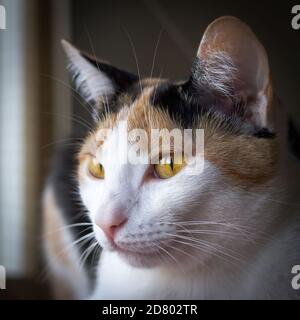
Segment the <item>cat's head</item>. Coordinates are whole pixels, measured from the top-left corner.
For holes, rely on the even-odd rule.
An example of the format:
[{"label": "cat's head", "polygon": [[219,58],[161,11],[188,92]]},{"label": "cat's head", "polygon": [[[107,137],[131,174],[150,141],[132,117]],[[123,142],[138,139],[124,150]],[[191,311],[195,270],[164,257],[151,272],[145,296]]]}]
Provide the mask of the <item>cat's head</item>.
[{"label": "cat's head", "polygon": [[[269,215],[263,216],[260,208],[264,206],[267,191],[276,175],[278,164],[278,142],[274,120],[273,95],[267,56],[263,47],[251,30],[241,21],[232,17],[222,17],[213,22],[207,29],[200,44],[189,79],[180,82],[161,79],[140,79],[135,75],[118,69],[78,50],[65,41],[63,45],[68,56],[77,89],[91,108],[95,118],[94,129],[82,145],[79,155],[78,180],[80,195],[89,212],[97,239],[105,250],[115,250],[130,264],[145,266],[165,265],[177,267],[177,263],[186,268],[219,260],[237,260],[263,233],[272,219]],[[158,164],[123,163],[118,156],[129,151],[132,143],[125,134],[135,129],[144,129],[150,139],[152,129],[176,129],[204,129],[204,151],[193,151],[190,158],[202,157],[205,166],[195,174],[188,174],[189,158],[177,164],[172,155],[177,153],[173,149],[170,157],[164,157],[164,150],[159,150],[161,160]],[[138,151],[146,158],[150,158],[146,147]],[[103,129],[110,129],[103,137]]]}]

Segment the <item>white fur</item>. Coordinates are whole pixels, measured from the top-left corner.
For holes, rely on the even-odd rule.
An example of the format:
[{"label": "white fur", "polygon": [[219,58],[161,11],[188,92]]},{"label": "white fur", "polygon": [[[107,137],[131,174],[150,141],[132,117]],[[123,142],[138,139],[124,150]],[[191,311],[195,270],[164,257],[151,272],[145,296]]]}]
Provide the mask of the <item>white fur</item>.
[{"label": "white fur", "polygon": [[200,60],[197,66],[198,71],[194,72],[199,76],[196,79],[199,84],[206,88],[211,88],[214,92],[218,92],[226,96],[232,97],[233,91],[233,87],[235,82],[239,80],[238,69],[234,62],[229,55],[225,52],[218,51],[220,52],[214,52],[208,55],[206,59]]},{"label": "white fur", "polygon": [[64,40],[62,40],[62,44],[65,51],[70,62],[69,65],[70,70],[74,77],[76,87],[86,100],[86,101],[90,102],[97,101],[101,97],[109,96],[114,93],[115,89],[113,84],[111,80],[98,68],[97,68],[81,55],[80,51]]}]

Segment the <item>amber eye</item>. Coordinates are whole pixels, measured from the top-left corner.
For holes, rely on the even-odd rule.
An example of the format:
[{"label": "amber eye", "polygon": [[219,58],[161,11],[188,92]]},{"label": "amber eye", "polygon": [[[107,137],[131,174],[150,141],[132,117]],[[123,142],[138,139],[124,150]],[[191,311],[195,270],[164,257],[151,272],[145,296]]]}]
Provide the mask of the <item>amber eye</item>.
[{"label": "amber eye", "polygon": [[155,172],[158,177],[162,179],[167,179],[176,175],[186,164],[187,163],[183,160],[176,159],[172,156],[173,157],[162,158],[159,162],[159,164],[156,164],[154,167]]},{"label": "amber eye", "polygon": [[105,177],[105,173],[104,168],[95,158],[91,158],[89,161],[88,166],[89,173],[93,176],[98,179],[104,179]]}]

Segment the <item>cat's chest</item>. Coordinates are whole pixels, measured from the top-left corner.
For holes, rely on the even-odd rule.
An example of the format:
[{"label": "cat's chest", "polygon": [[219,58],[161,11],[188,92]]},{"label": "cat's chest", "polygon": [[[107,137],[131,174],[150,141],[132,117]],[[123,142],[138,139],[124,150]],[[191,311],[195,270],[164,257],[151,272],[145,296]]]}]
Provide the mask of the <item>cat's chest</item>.
[{"label": "cat's chest", "polygon": [[220,283],[220,278],[213,273],[210,275],[204,274],[199,270],[193,273],[180,272],[172,273],[170,268],[163,269],[155,268],[140,268],[132,267],[124,261],[115,252],[103,252],[98,271],[98,280],[93,293],[90,299],[170,299],[202,299],[224,297],[231,294],[227,290],[229,284],[223,281]]},{"label": "cat's chest", "polygon": [[[161,299],[172,298],[176,299],[178,293],[180,297],[185,294],[185,288],[190,292],[190,286],[186,279],[177,278],[173,277],[171,273],[165,272],[161,270],[153,268],[136,268],[129,265],[120,258],[116,253],[104,252],[100,262],[100,265],[98,271],[98,279],[95,290],[91,298],[92,299]],[[177,288],[180,288],[181,293]]]},{"label": "cat's chest", "polygon": [[135,268],[127,264],[120,259],[116,253],[108,252],[103,252],[98,271],[98,281],[92,298],[99,299],[127,299],[148,298],[157,286],[156,276],[154,270]]}]

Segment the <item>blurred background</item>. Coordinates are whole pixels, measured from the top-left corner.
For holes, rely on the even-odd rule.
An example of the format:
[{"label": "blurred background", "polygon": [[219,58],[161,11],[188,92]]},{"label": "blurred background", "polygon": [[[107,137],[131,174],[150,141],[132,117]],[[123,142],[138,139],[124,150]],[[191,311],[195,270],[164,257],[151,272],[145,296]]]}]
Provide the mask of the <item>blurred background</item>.
[{"label": "blurred background", "polygon": [[71,89],[60,41],[63,37],[85,51],[93,53],[119,67],[144,76],[151,75],[179,79],[188,77],[191,65],[206,26],[213,20],[222,15],[235,15],[248,23],[267,49],[276,92],[300,129],[300,59],[300,30],[293,30],[291,25],[293,1],[226,1],[216,0],[180,1],[136,0],[128,1],[106,0],[0,0],[6,11],[6,30],[0,30],[0,265],[5,266],[7,273],[7,290],[0,290],[0,298],[48,298],[47,273],[43,264],[41,248],[41,221],[40,198],[52,155],[57,145],[65,142],[74,125],[84,130],[80,123],[80,117],[87,116],[77,100],[76,93]]}]

